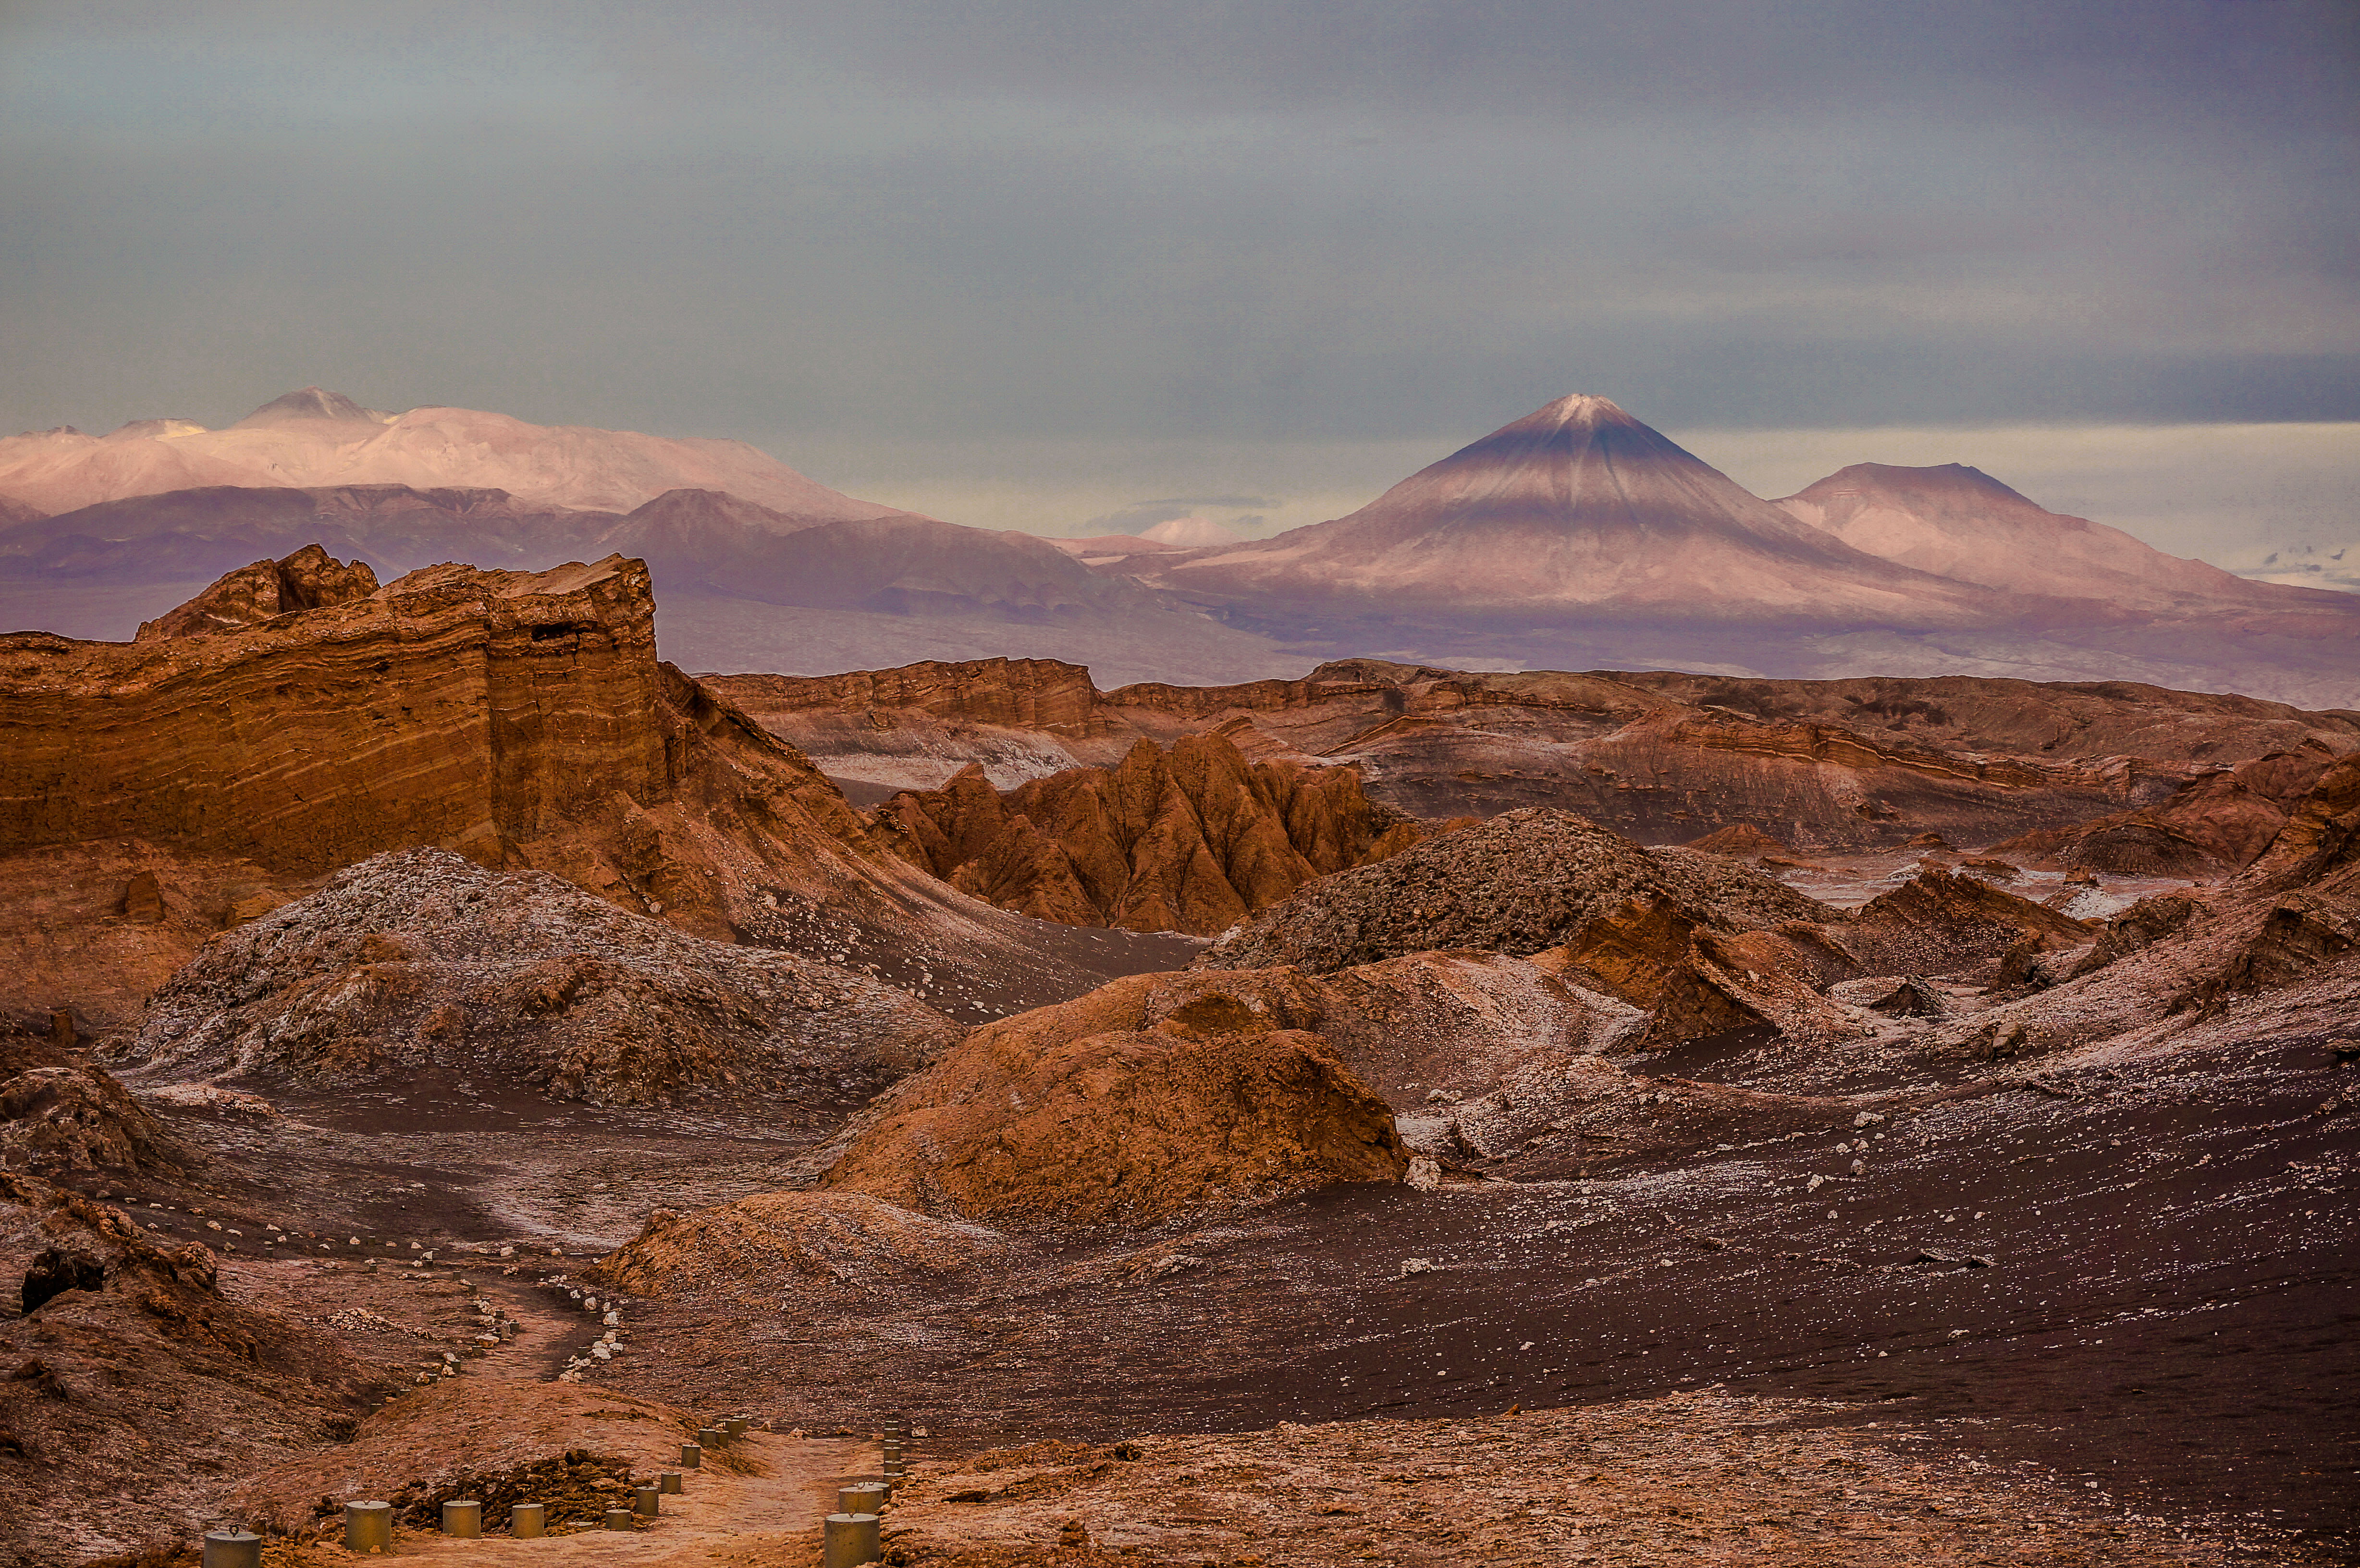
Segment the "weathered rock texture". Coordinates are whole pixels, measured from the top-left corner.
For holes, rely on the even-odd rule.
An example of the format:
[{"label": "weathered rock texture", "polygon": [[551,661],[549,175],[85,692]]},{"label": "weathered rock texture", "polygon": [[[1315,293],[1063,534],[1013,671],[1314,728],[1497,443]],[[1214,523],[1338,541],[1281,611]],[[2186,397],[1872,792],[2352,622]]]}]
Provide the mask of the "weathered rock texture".
[{"label": "weathered rock texture", "polygon": [[46,1029],[14,1020],[0,1020],[0,1169],[52,1180],[97,1174],[124,1179],[148,1177],[168,1180],[187,1176],[202,1159],[108,1074],[82,1061],[71,1034],[70,1019]]},{"label": "weathered rock texture", "polygon": [[[923,985],[974,1018],[1079,991],[1109,973],[1092,953],[1048,951],[1014,918],[958,894],[898,859],[803,757],[654,655],[652,594],[639,562],[613,557],[537,574],[430,567],[359,598],[212,634],[100,645],[29,633],[0,637],[0,881],[29,897],[0,910],[0,952],[22,960],[0,975],[0,1005],[79,1006],[98,1023],[116,1023],[206,935],[312,888],[325,874],[384,850],[437,844],[494,867],[547,869],[616,903],[708,938],[814,950]],[[118,958],[120,968],[75,962],[83,937]]]},{"label": "weathered rock texture", "polygon": [[1213,935],[1282,898],[1313,877],[1384,856],[1416,841],[1423,828],[1366,798],[1355,769],[1307,768],[1287,761],[1249,762],[1224,735],[1183,737],[1166,753],[1151,741],[1140,740],[1115,768],[1067,769],[1001,795],[977,764],[962,768],[942,790],[899,793],[875,813],[880,825],[906,857],[966,892],[1023,914],[1074,924]]},{"label": "weathered rock texture", "polygon": [[694,1296],[705,1291],[778,1300],[809,1292],[855,1297],[957,1277],[993,1260],[1008,1247],[999,1234],[970,1223],[920,1214],[856,1191],[766,1192],[685,1214],[659,1209],[632,1240],[585,1272],[597,1282],[643,1295]]},{"label": "weathered rock texture", "polygon": [[[62,1288],[6,1330],[10,1375],[0,1378],[0,1486],[14,1499],[42,1499],[49,1507],[0,1509],[0,1561],[59,1566],[146,1545],[162,1534],[187,1536],[194,1520],[214,1518],[226,1476],[321,1446],[348,1433],[362,1410],[370,1376],[326,1334],[224,1297],[213,1252],[195,1242],[168,1248],[154,1242],[122,1212],[25,1177],[0,1174],[0,1279],[40,1273]],[[203,1467],[182,1463],[186,1454],[204,1455]]]},{"label": "weathered rock texture", "polygon": [[2191,779],[2159,802],[2066,827],[2028,833],[1994,846],[1998,853],[2021,855],[2067,867],[2137,877],[2217,877],[2251,864],[2286,823],[2289,810],[2336,760],[2322,748],[2273,753]]},{"label": "weathered rock texture", "polygon": [[868,1192],[904,1207],[1005,1224],[1142,1226],[1342,1181],[1399,1180],[1408,1164],[1388,1105],[1356,1078],[1322,1038],[1235,1001],[1150,1016],[1157,976],[1122,980],[1090,996],[980,1028],[933,1068],[890,1092],[823,1180],[830,1190]]},{"label": "weathered rock texture", "polygon": [[1235,968],[1292,964],[1317,974],[1428,949],[1463,947],[1526,955],[1564,943],[1590,921],[1634,898],[1668,898],[1717,925],[1737,930],[1831,918],[1833,910],[1725,858],[1682,849],[1647,849],[1569,811],[1525,809],[1436,838],[1381,863],[1323,877],[1213,945],[1197,962],[1206,968]]},{"label": "weathered rock texture", "polygon": [[934,788],[973,761],[1002,789],[1075,766],[1112,767],[1142,736],[1163,744],[1222,728],[1251,757],[1259,743],[1357,768],[1371,798],[1417,818],[1438,818],[1532,806],[1568,808],[1647,842],[1687,842],[1724,826],[1745,825],[1804,850],[1895,844],[1928,829],[1971,846],[2158,804],[2191,780],[2280,752],[2325,761],[2360,746],[2360,715],[2121,682],[2060,684],[1969,677],[1776,681],[1663,673],[1464,672],[1361,659],[1326,663],[1303,679],[1197,688],[1147,683],[1100,692],[1083,669],[1045,660],[982,659],[813,678],[753,675],[708,678],[713,685],[836,778],[888,788]]},{"label": "weathered rock texture", "polygon": [[335,876],[323,889],[214,939],[155,996],[130,1054],[147,1073],[341,1087],[435,1072],[479,1086],[524,1083],[555,1097],[611,1105],[664,1103],[716,1090],[815,1106],[858,1104],[949,1046],[958,1027],[903,992],[841,969],[781,953],[706,941],[592,897],[542,872],[491,873],[447,851],[425,849],[382,854]]},{"label": "weathered rock texture", "polygon": [[370,596],[380,587],[374,572],[363,561],[339,562],[315,543],[280,560],[257,561],[214,582],[205,592],[161,617],[140,625],[135,641],[236,631],[279,615],[344,604]]}]

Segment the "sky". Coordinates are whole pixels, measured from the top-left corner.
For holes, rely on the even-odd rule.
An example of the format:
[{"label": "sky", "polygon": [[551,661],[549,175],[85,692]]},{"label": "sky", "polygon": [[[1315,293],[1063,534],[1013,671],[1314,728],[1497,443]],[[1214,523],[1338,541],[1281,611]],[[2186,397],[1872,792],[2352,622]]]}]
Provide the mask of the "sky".
[{"label": "sky", "polygon": [[220,425],[290,387],[322,383],[381,408],[451,403],[560,423],[746,439],[839,489],[965,522],[1054,533],[1107,532],[1196,514],[1261,533],[1349,511],[1408,472],[1569,390],[1605,394],[1764,495],[1784,494],[1847,462],[1972,462],[2048,504],[2230,565],[2360,539],[2360,6],[2300,1],[1604,5],[1516,0],[680,5],[0,1],[0,430],[172,415]]}]

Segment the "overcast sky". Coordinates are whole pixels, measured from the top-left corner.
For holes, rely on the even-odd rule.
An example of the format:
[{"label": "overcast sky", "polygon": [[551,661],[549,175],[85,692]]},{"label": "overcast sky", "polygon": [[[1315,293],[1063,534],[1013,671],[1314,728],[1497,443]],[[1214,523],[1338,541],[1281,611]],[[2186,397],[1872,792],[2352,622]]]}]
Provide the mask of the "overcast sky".
[{"label": "overcast sky", "polygon": [[0,3],[0,429],[176,415],[220,424],[290,387],[321,382],[382,408],[459,403],[533,419],[748,439],[832,485],[961,520],[1065,532],[1193,510],[1261,529],[1317,519],[1563,391],[1602,392],[1769,495],[1851,460],[1974,462],[2061,510],[2089,509],[2191,553],[2355,536],[2360,411],[2360,6],[2288,0],[2041,4],[1137,3],[762,5]]}]

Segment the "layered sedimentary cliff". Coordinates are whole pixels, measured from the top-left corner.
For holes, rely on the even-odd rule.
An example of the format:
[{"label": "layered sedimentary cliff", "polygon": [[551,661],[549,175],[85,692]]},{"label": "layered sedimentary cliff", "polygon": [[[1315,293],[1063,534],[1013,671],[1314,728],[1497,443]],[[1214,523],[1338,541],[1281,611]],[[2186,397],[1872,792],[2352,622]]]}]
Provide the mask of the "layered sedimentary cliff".
[{"label": "layered sedimentary cliff", "polygon": [[429,567],[366,594],[288,613],[326,570],[300,556],[235,574],[163,626],[202,632],[115,645],[20,633],[0,640],[0,885],[24,892],[0,917],[0,1004],[75,1007],[99,1024],[117,1023],[207,936],[308,891],[329,873],[384,850],[439,845],[491,867],[547,869],[614,902],[705,937],[802,950],[923,987],[938,1005],[978,1018],[1087,988],[1125,954],[1044,951],[1008,915],[960,895],[897,858],[802,755],[655,656],[650,583],[640,562],[618,557],[534,573]]}]

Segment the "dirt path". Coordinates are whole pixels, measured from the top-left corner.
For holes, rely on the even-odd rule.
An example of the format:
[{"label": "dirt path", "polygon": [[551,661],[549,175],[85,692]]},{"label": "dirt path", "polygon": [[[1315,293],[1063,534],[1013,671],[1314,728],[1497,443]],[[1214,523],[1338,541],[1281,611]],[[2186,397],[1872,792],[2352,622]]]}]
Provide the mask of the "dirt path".
[{"label": "dirt path", "polygon": [[[663,1497],[661,1515],[645,1530],[626,1533],[595,1530],[520,1541],[502,1534],[461,1541],[429,1531],[397,1530],[395,1556],[461,1560],[471,1565],[530,1564],[536,1568],[577,1564],[680,1565],[721,1563],[744,1568],[799,1561],[811,1556],[820,1524],[834,1507],[836,1486],[843,1478],[875,1471],[882,1457],[875,1443],[848,1440],[803,1440],[753,1432],[739,1440],[761,1473],[739,1475],[714,1469],[685,1472],[683,1494]],[[334,1559],[349,1564],[353,1559],[338,1551]]]}]

